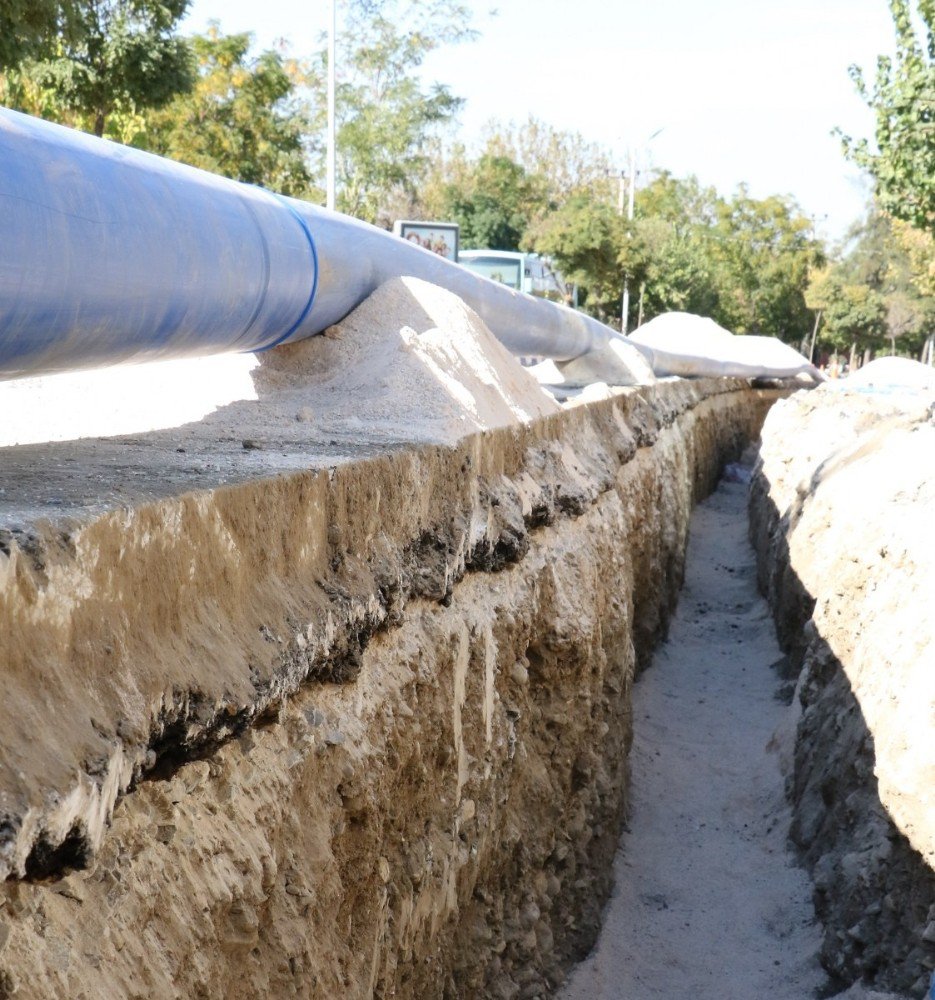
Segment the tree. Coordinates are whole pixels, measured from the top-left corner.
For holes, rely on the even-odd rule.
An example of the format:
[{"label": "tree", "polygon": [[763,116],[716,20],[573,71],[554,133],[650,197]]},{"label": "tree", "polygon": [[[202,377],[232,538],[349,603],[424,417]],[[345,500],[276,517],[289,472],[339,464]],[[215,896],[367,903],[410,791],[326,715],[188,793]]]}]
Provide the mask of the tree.
[{"label": "tree", "polygon": [[543,217],[528,231],[524,241],[524,247],[550,257],[566,280],[578,284],[580,296],[579,303],[586,311],[605,321],[619,321],[621,306],[620,299],[624,270],[632,274],[643,264],[626,241],[624,220],[613,206],[582,193],[571,197],[555,211]]},{"label": "tree", "polygon": [[638,296],[634,303],[637,314],[631,328],[664,312],[681,311],[710,316],[718,314],[719,293],[709,247],[703,237],[695,230],[686,231],[671,221],[656,217],[650,217],[636,220],[635,232],[644,260]]},{"label": "tree", "polygon": [[868,215],[849,231],[842,255],[835,263],[813,273],[807,292],[807,301],[810,308],[822,310],[825,327],[822,339],[837,349],[881,351],[888,344],[890,353],[916,354],[935,323],[935,308],[931,299],[916,282],[925,277],[916,271],[917,263],[906,244],[910,233],[921,240],[910,240],[911,249],[927,245],[924,236],[878,211],[872,205]]},{"label": "tree", "polygon": [[77,9],[79,0],[0,0],[0,71],[18,68],[22,63],[50,52],[60,39],[73,40],[78,29]]},{"label": "tree", "polygon": [[810,332],[812,319],[805,302],[809,268],[823,261],[823,247],[811,234],[811,223],[789,199],[777,196],[757,201],[742,186],[731,200],[722,199],[712,188],[703,188],[695,178],[679,179],[663,172],[638,191],[632,223],[621,215],[614,198],[583,191],[567,199],[555,212],[545,214],[529,229],[523,245],[552,257],[565,277],[578,283],[585,292],[585,308],[601,319],[620,317],[620,294],[625,273],[637,295],[632,296],[630,324],[672,309],[707,315],[737,333],[761,333],[799,342]]},{"label": "tree", "polygon": [[920,296],[935,301],[935,234],[917,229],[902,221],[891,220],[893,239],[906,258],[911,283]]},{"label": "tree", "polygon": [[935,232],[935,0],[917,0],[918,16],[926,34],[925,46],[920,43],[913,22],[913,10],[910,0],[889,0],[896,33],[896,60],[883,56],[878,59],[876,77],[871,92],[859,67],[851,67],[851,75],[860,94],[876,115],[875,135],[877,150],[873,151],[866,139],[857,141],[842,135],[845,154],[874,177],[878,203],[882,210],[924,231]]},{"label": "tree", "polygon": [[811,321],[805,299],[809,270],[821,262],[823,255],[821,244],[811,235],[812,223],[789,198],[774,196],[760,200],[751,197],[742,184],[731,200],[717,203],[717,222],[711,236],[715,278],[719,288],[717,321],[734,332],[772,335],[791,342],[801,341],[810,329]]},{"label": "tree", "polygon": [[296,197],[321,196],[314,190],[306,155],[305,138],[309,129],[309,111],[296,94],[304,79],[301,65],[269,50],[254,58],[249,55],[252,38],[249,34],[221,35],[215,22],[206,35],[190,39],[197,63],[197,78],[192,92],[177,96],[168,106],[147,115],[138,144],[162,155],[245,182],[256,184]]},{"label": "tree", "polygon": [[598,144],[589,142],[580,133],[560,130],[531,116],[521,125],[492,122],[487,125],[485,151],[487,155],[505,157],[521,166],[527,175],[540,178],[545,197],[551,203],[560,204],[574,194],[589,191],[596,197],[612,198],[619,173],[610,153]]},{"label": "tree", "polygon": [[[463,102],[441,84],[425,86],[415,73],[428,54],[441,46],[472,38],[469,10],[454,0],[354,0],[350,6],[347,21],[338,41],[337,84],[337,137],[338,209],[370,222],[389,223],[387,205],[395,198],[414,195],[429,164],[425,149],[431,136],[451,121]],[[327,65],[325,52],[319,54],[309,80],[320,115],[315,127],[323,131]]]},{"label": "tree", "polygon": [[679,179],[663,171],[637,192],[634,231],[644,259],[643,273],[635,306],[637,313],[634,325],[667,311],[685,311],[707,316],[717,316],[720,291],[716,277],[714,246],[711,236],[711,226],[716,222],[719,200],[713,188],[702,188],[696,178]]},{"label": "tree", "polygon": [[846,283],[839,268],[832,267],[814,273],[808,291],[808,300],[812,308],[821,309],[824,322],[822,340],[837,350],[850,350],[852,363],[858,350],[876,347],[885,333],[886,306],[883,296],[866,285]]},{"label": "tree", "polygon": [[[28,43],[12,53],[19,65],[6,73],[3,83],[3,98],[14,105],[104,136],[110,115],[131,115],[145,109],[159,107],[193,85],[192,54],[186,41],[175,34],[176,26],[188,8],[189,0],[77,0],[67,5],[60,4],[51,24],[48,20],[49,5],[43,0],[38,9],[44,16],[27,31]],[[8,0],[1,0],[10,19],[17,13]]]},{"label": "tree", "polygon": [[441,207],[443,217],[458,222],[461,227],[461,241],[464,246],[505,250],[518,250],[524,235],[534,216],[542,210],[544,198],[540,178],[528,176],[524,168],[505,156],[485,154],[453,183],[445,184]]}]

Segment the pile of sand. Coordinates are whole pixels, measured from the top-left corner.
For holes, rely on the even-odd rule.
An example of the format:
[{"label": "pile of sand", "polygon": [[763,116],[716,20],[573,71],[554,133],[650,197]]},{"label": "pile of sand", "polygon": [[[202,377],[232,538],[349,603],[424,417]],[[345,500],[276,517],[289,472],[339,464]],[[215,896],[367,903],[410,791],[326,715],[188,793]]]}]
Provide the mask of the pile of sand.
[{"label": "pile of sand", "polygon": [[559,406],[499,342],[475,312],[453,293],[419,279],[403,276],[386,282],[351,314],[323,335],[263,354],[255,379],[261,399],[269,395],[322,428],[378,427],[385,436],[414,441],[452,442],[469,433],[558,413]]},{"label": "pile of sand", "polygon": [[[761,575],[793,673],[799,669],[797,745],[789,787],[795,815],[791,835],[815,879],[817,913],[826,926],[823,963],[844,981],[867,974],[877,985],[922,996],[935,963],[935,700],[935,627],[930,611],[935,601],[935,540],[931,525],[935,504],[933,391],[876,392],[829,385],[814,392],[796,394],[773,407],[762,430],[761,463],[753,482],[752,535],[759,550]],[[896,359],[883,359],[876,369],[863,374],[868,383],[905,367]]]},{"label": "pile of sand", "polygon": [[678,375],[684,376],[791,378],[801,374],[810,376],[814,381],[822,381],[823,377],[805,357],[775,337],[745,335],[736,336],[709,318],[681,312],[670,312],[657,317],[637,329],[629,339],[649,356],[656,376]]},{"label": "pile of sand", "polygon": [[935,368],[906,358],[892,357],[882,357],[871,362],[838,383],[838,388],[878,391],[914,391],[935,390]]}]

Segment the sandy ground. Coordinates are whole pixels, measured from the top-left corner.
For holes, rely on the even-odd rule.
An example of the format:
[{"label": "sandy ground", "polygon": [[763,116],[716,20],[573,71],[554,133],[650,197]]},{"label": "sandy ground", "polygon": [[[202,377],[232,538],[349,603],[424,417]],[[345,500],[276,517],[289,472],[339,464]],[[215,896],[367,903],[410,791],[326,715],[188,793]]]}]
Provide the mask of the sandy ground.
[{"label": "sandy ground", "polygon": [[[679,996],[702,1000],[800,1000],[816,996],[827,981],[816,959],[821,936],[813,918],[810,882],[785,847],[790,814],[784,801],[779,749],[792,712],[778,697],[779,680],[770,665],[780,658],[768,609],[756,591],[754,558],[746,538],[746,486],[725,482],[693,515],[685,585],[669,639],[635,687],[631,818],[615,862],[616,888],[605,915],[605,926],[595,951],[574,971],[562,1000],[647,1000]],[[848,998],[881,996],[857,988]]]}]

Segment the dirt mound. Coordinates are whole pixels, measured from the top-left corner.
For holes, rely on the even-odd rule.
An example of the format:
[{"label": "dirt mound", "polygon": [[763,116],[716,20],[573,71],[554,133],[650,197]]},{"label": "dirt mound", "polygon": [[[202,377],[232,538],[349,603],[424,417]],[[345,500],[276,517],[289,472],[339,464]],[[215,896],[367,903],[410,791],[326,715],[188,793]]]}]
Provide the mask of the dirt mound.
[{"label": "dirt mound", "polygon": [[827,968],[847,983],[862,975],[876,985],[922,993],[935,960],[935,745],[931,738],[935,709],[935,673],[932,669],[935,627],[930,611],[935,599],[935,537],[931,529],[935,500],[935,393],[845,393],[829,386],[777,404],[767,420],[751,504],[752,530],[760,561],[760,580],[772,603],[781,639],[790,656],[789,673],[798,675],[797,702],[801,708],[790,787],[794,810],[793,837],[814,874],[817,911],[827,926],[822,958]]},{"label": "dirt mound", "polygon": [[879,390],[905,390],[916,391],[935,390],[935,368],[910,359],[895,357],[887,357],[874,360],[851,375],[841,383],[843,388],[873,388]]},{"label": "dirt mound", "polygon": [[407,277],[390,280],[325,335],[276,349],[261,356],[261,365],[255,376],[260,394],[274,389],[283,404],[301,412],[305,406],[318,426],[339,425],[345,429],[359,423],[381,428],[385,435],[411,441],[455,441],[466,434],[557,413],[560,408],[493,335],[475,312],[453,293],[419,279]]},{"label": "dirt mound", "polygon": [[824,379],[804,356],[775,337],[745,335],[737,337],[709,318],[681,312],[669,312],[656,317],[635,331],[628,339],[651,357],[653,370],[658,375],[790,378],[805,374],[817,382]]}]

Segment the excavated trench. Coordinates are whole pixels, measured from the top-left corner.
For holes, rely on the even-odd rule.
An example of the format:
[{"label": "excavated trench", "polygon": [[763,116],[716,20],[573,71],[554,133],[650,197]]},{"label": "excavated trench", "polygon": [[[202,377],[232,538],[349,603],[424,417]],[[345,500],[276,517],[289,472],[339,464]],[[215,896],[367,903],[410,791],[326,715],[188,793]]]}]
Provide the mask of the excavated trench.
[{"label": "excavated trench", "polygon": [[[615,862],[615,884],[598,943],[587,961],[573,971],[561,1000],[659,1000],[680,994],[701,998],[815,998],[826,981],[818,962],[819,941],[807,874],[795,864],[786,844],[791,817],[784,796],[780,761],[790,734],[783,724],[790,711],[774,666],[782,658],[767,605],[757,591],[755,560],[747,538],[746,484],[726,480],[693,512],[684,584],[666,641],[658,648],[651,667],[637,679],[633,696],[634,725],[629,818]],[[730,466],[735,481],[743,470]]]},{"label": "excavated trench", "polygon": [[[548,995],[594,941],[625,807],[633,673],[664,629],[680,583],[690,507],[753,436],[779,391],[715,380],[638,389],[530,423],[471,435],[455,446],[382,447],[379,455],[299,472],[144,502],[64,528],[49,521],[12,534],[3,566],[4,653],[2,843],[0,995],[47,997],[466,996]],[[177,433],[46,448],[47,465],[100,480],[109,469],[150,460],[156,471],[179,444]],[[186,439],[186,461],[230,460],[234,445],[211,425],[200,440]],[[28,449],[6,456],[13,483],[16,461],[35,461]],[[265,451],[280,452],[266,425]]]},{"label": "excavated trench", "polygon": [[[397,442],[323,426],[296,426],[302,399],[275,391],[186,430],[7,451],[0,578],[4,696],[0,713],[0,998],[481,997],[528,1000],[554,995],[597,939],[630,793],[628,756],[634,733],[633,683],[665,634],[683,576],[690,511],[759,432],[765,414],[788,391],[723,380],[671,381],[440,443]],[[865,949],[835,973],[899,987],[929,960],[924,941],[910,962]],[[928,940],[917,919],[929,891],[894,877],[877,916],[913,907],[906,933]],[[835,876],[849,867],[850,847],[834,842]],[[644,891],[660,912],[674,909],[665,891]],[[779,544],[779,532],[756,517],[753,530]],[[687,604],[696,618],[723,593]],[[811,787],[799,757],[791,787]],[[769,468],[762,463],[753,494],[762,497]],[[835,896],[815,875],[820,899]],[[842,784],[850,809],[863,807]],[[675,800],[672,783],[654,794]]]}]

